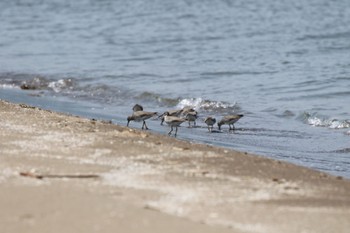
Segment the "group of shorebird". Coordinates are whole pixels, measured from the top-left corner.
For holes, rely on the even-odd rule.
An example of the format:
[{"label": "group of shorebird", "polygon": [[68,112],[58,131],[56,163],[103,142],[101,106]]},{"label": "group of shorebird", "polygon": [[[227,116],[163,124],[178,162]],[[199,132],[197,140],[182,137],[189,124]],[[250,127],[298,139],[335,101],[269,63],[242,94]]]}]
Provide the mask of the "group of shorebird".
[{"label": "group of shorebird", "polygon": [[[170,130],[167,135],[171,135],[175,127],[175,136],[177,135],[178,127],[187,120],[190,128],[193,121],[193,126],[196,126],[196,120],[198,117],[198,112],[193,109],[194,108],[189,107],[185,107],[181,109],[175,110],[167,111],[160,115],[156,112],[151,112],[143,111],[143,107],[137,103],[132,109],[133,110],[133,114],[127,117],[127,126],[129,126],[130,121],[143,122],[142,126],[142,130],[147,130],[148,128],[146,124],[146,120],[152,117],[157,116],[161,119],[161,126],[164,122],[172,128]],[[230,130],[234,130],[234,123],[238,121],[244,115],[240,114],[236,114],[232,115],[228,115],[223,117],[217,124],[220,131],[222,125],[228,125]],[[216,124],[216,119],[211,116],[207,116],[204,121],[207,125],[209,132],[212,132],[215,122]]]}]

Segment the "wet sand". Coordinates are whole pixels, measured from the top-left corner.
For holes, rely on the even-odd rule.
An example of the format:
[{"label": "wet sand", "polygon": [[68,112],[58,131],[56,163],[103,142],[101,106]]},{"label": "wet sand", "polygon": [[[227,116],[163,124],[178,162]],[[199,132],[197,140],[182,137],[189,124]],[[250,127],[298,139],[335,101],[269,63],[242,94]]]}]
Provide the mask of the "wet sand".
[{"label": "wet sand", "polygon": [[[347,232],[350,228],[350,184],[349,180],[294,165],[249,154],[206,145],[195,144],[146,131],[128,128],[104,122],[67,115],[31,107],[23,104],[16,104],[0,101],[0,208],[0,220],[1,232],[34,232],[38,233],[57,232],[199,232],[203,233],[216,232],[318,232]],[[135,123],[135,127],[142,125]]]}]

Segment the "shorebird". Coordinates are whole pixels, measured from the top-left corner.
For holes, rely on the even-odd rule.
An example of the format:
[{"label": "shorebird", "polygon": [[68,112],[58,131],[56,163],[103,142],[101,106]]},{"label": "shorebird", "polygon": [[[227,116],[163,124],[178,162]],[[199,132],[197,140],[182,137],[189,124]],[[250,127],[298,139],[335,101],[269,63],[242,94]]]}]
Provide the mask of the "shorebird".
[{"label": "shorebird", "polygon": [[189,126],[190,128],[191,126],[191,122],[194,122],[194,126],[196,126],[197,112],[195,111],[190,111],[185,115],[185,119],[188,120]]},{"label": "shorebird", "polygon": [[163,125],[164,120],[166,112],[168,115],[168,116],[172,116],[179,117],[181,114],[183,110],[181,109],[177,110],[172,110],[164,112],[163,114],[158,117],[161,118],[161,122],[160,125]]},{"label": "shorebird", "polygon": [[135,104],[133,108],[132,107],[133,112],[139,111],[143,111],[143,107],[141,105],[137,104]]},{"label": "shorebird", "polygon": [[136,111],[135,113],[134,111],[132,115],[127,117],[127,126],[129,126],[130,121],[134,121],[138,122],[143,121],[142,130],[145,129],[147,130],[148,128],[145,121],[146,120],[158,114],[156,113],[158,112],[150,112],[140,111]]},{"label": "shorebird", "polygon": [[210,116],[208,117],[203,121],[207,124],[209,132],[212,132],[213,127],[216,122],[216,119],[213,117]]},{"label": "shorebird", "polygon": [[185,107],[183,108],[181,113],[184,115],[185,115],[190,112],[195,112],[196,113],[198,112],[193,109],[195,108],[189,107]]},{"label": "shorebird", "polygon": [[[238,121],[242,116],[243,118],[243,115],[242,114],[239,114],[235,115],[231,115],[225,116],[218,122],[218,126],[219,130],[221,130],[221,126],[225,124],[229,125],[230,130],[234,130],[234,123]],[[232,124],[232,129],[231,127]]]},{"label": "shorebird", "polygon": [[164,120],[171,128],[171,129],[168,133],[169,137],[170,136],[172,132],[174,127],[176,128],[175,135],[176,138],[178,127],[180,125],[187,120],[185,119],[174,116],[170,116],[169,112],[165,112],[164,115]]}]

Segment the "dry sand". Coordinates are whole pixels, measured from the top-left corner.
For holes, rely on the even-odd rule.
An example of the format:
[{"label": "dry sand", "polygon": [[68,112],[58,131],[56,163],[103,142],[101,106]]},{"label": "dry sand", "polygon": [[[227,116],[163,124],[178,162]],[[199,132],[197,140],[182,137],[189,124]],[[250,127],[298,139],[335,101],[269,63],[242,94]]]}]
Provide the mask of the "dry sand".
[{"label": "dry sand", "polygon": [[[212,232],[266,232],[270,233],[331,232],[350,232],[350,181],[294,165],[240,152],[182,141],[170,137],[132,129],[112,124],[53,112],[27,106],[0,101],[0,221],[1,233],[33,232],[37,233],[62,232],[150,232],[154,233],[175,232],[207,233]],[[20,176],[21,171],[44,176],[41,179],[32,177]],[[97,175],[97,178],[80,178],[73,175]]]}]

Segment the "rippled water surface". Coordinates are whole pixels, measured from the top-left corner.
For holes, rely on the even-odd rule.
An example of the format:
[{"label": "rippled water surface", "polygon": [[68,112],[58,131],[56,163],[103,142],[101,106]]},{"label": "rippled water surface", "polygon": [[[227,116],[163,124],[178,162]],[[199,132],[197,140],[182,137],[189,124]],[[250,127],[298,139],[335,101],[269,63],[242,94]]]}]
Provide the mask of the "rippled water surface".
[{"label": "rippled water surface", "polygon": [[[131,108],[136,103],[142,104],[146,110],[162,112],[166,110],[192,106],[199,112],[198,128],[187,128],[185,123],[179,130],[178,138],[227,147],[288,161],[350,178],[350,2],[346,0],[247,1],[243,0],[186,1],[154,0],[117,1],[67,0],[48,1],[0,1],[0,65],[0,98],[18,102],[25,102],[47,108],[94,118],[111,119],[118,124],[126,124],[126,116],[131,114]],[[245,115],[236,125],[235,132],[229,132],[228,128],[209,134],[202,119],[211,114],[218,119],[230,113],[240,113]],[[156,119],[149,121],[149,128],[165,135],[169,130]],[[131,123],[131,127],[140,128],[141,123]]]}]

